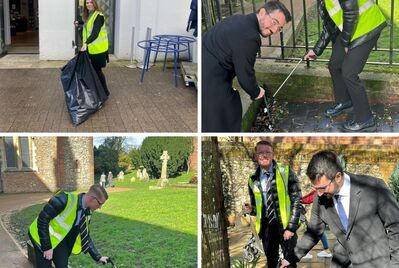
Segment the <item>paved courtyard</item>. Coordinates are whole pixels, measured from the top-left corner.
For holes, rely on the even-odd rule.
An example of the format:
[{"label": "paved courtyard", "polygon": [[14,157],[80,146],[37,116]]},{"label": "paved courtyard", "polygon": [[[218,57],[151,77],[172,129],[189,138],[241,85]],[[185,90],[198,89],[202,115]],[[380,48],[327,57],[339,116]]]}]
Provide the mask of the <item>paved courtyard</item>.
[{"label": "paved courtyard", "polygon": [[140,69],[129,69],[120,64],[113,64],[104,69],[107,82],[111,95],[100,111],[91,116],[87,121],[75,128],[71,122],[65,102],[64,94],[60,80],[60,68],[52,68],[0,69],[0,132],[197,132],[197,90],[194,86],[186,87],[181,76],[179,78],[179,87],[175,88],[173,81],[173,70],[168,68],[164,73],[159,65],[152,67],[145,75],[144,82],[140,83]]}]

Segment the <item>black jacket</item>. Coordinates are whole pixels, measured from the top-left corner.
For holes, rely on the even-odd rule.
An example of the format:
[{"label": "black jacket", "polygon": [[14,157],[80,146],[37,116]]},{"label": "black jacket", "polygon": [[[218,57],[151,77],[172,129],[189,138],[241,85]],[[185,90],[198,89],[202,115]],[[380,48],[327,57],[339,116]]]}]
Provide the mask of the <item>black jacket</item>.
[{"label": "black jacket", "polygon": [[[299,220],[301,208],[301,196],[302,198],[301,190],[296,174],[289,167],[288,188],[288,192],[290,197],[291,203],[291,213],[289,221],[286,229],[292,232],[296,232],[299,227]],[[276,212],[278,220],[281,220],[280,214],[278,196],[277,192],[276,175],[276,170],[277,164],[273,159],[273,170],[274,176],[271,183],[273,200],[273,205]],[[262,213],[261,226],[260,233],[263,233],[264,226],[266,222],[265,216],[266,214],[266,209],[264,205],[263,194],[262,196]],[[248,186],[251,203],[253,210],[253,214],[256,213],[256,206],[255,197],[251,187]],[[260,167],[258,167],[254,175],[252,175],[250,179],[255,183],[260,183]],[[281,232],[286,231],[281,229]]]},{"label": "black jacket", "polygon": [[334,44],[339,34],[341,33],[340,42],[342,42],[343,47],[353,48],[362,44],[380,34],[381,30],[387,25],[385,22],[370,32],[356,39],[351,42],[351,39],[355,30],[358,21],[359,15],[359,9],[357,0],[338,0],[341,6],[343,11],[343,28],[342,33],[332,20],[328,13],[326,9],[324,0],[318,0],[318,11],[323,23],[323,29],[321,33],[318,41],[313,49],[316,55],[320,56],[331,40]]},{"label": "black jacket", "polygon": [[[38,232],[40,239],[41,246],[41,250],[44,251],[48,250],[52,248],[50,239],[49,230],[49,222],[58,215],[65,209],[67,202],[68,197],[66,193],[62,192],[51,198],[40,213],[38,217]],[[101,257],[90,237],[89,233],[89,247],[88,251],[92,258],[97,262]],[[83,193],[78,195],[78,207],[77,212],[82,209],[82,198],[84,194]],[[77,215],[73,227],[70,232],[74,230],[74,228],[78,228],[78,226],[74,226],[77,220]],[[77,235],[80,232],[75,230]]]}]

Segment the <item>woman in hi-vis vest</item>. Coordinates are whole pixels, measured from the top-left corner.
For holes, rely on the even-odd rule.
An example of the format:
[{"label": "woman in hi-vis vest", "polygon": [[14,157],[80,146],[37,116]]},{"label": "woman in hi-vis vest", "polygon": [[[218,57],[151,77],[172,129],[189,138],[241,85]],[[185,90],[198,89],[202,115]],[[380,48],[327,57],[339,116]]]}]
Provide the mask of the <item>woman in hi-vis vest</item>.
[{"label": "woman in hi-vis vest", "polygon": [[108,52],[108,42],[107,31],[105,22],[105,18],[98,5],[95,0],[86,0],[83,13],[83,18],[84,22],[82,32],[82,46],[81,51],[87,51],[92,64],[104,88],[106,94],[108,97],[110,93],[107,86],[106,81],[102,68],[104,68],[109,61]]}]

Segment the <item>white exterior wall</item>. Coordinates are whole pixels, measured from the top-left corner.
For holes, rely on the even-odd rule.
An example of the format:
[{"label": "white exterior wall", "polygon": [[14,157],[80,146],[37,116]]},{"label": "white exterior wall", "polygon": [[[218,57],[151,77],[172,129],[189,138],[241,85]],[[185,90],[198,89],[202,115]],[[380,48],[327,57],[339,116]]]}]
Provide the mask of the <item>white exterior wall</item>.
[{"label": "white exterior wall", "polygon": [[75,38],[75,30],[73,22],[75,15],[75,6],[74,1],[59,1],[39,0],[39,46],[40,60],[68,60],[74,56],[74,49],[72,46],[72,42]]},{"label": "white exterior wall", "polygon": [[[137,47],[137,42],[141,40],[145,39],[147,27],[152,28],[152,35],[161,34],[175,34],[191,36],[193,31],[186,32],[187,23],[190,12],[190,6],[191,0],[116,0],[115,23],[114,55],[119,59],[130,59],[130,55],[132,40],[132,27],[135,27],[134,54],[134,59],[141,60],[143,57],[143,50]],[[74,1],[61,1],[39,0],[39,34],[40,60],[67,60],[73,57],[74,51],[72,45],[75,35],[73,22],[75,15],[75,6]],[[196,62],[197,48],[196,43],[193,50],[193,58]]]}]

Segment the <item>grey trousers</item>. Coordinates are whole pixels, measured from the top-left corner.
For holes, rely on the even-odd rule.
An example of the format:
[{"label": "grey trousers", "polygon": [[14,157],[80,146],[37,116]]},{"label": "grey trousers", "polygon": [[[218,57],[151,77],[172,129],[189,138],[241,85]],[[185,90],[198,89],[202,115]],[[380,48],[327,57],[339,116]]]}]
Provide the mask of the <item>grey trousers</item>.
[{"label": "grey trousers", "polygon": [[353,119],[357,122],[362,123],[366,121],[372,117],[372,115],[365,88],[362,82],[360,81],[359,76],[363,69],[370,53],[377,42],[379,35],[378,35],[364,43],[354,48],[349,50],[347,54],[345,52],[340,40],[341,34],[337,37],[336,41],[333,45],[332,52],[328,66],[333,82],[334,94],[336,103],[345,103],[351,100],[354,108],[354,115]]}]

